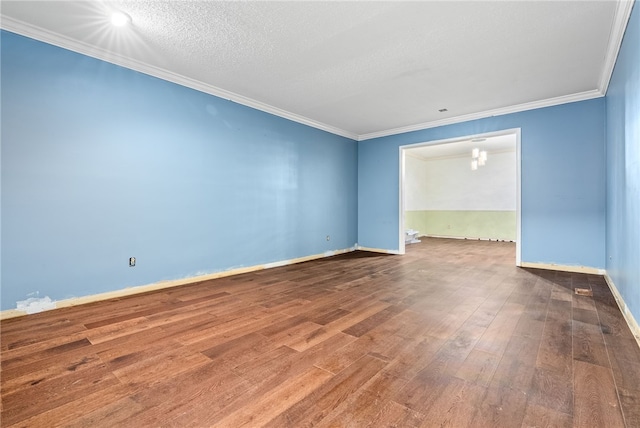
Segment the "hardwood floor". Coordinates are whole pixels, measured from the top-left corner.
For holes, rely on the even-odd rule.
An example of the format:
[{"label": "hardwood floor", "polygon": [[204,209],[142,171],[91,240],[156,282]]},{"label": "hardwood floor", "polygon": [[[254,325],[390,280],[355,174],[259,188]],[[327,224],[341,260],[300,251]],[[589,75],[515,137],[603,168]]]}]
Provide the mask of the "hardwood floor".
[{"label": "hardwood floor", "polygon": [[[1,424],[5,427],[142,427],[146,426],[351,427],[522,427],[539,426],[640,427],[640,351],[602,277],[579,274],[516,268],[514,243],[425,239],[408,247],[406,256],[355,253],[113,300],[7,320],[1,323]],[[575,295],[574,288],[591,289],[593,296]]]}]

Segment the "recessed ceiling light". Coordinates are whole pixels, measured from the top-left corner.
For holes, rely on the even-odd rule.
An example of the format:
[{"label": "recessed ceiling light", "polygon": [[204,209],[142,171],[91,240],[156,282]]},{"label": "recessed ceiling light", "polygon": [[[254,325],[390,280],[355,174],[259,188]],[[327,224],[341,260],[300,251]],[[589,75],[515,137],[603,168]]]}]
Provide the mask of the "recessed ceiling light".
[{"label": "recessed ceiling light", "polygon": [[438,111],[442,113],[442,112],[446,112],[449,110],[445,108],[443,108],[438,110]]},{"label": "recessed ceiling light", "polygon": [[114,11],[111,15],[111,24],[117,27],[122,27],[126,26],[130,24],[132,20],[131,17],[127,14],[123,12],[119,11]]}]

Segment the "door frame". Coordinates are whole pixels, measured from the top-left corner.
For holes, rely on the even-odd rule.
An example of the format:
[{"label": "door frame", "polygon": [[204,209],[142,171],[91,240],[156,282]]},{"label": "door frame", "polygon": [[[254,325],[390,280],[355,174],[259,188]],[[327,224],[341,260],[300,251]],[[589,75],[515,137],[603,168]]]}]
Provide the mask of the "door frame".
[{"label": "door frame", "polygon": [[499,131],[469,135],[445,139],[427,141],[419,143],[404,145],[399,147],[399,248],[399,254],[405,254],[405,225],[404,210],[405,188],[405,163],[406,151],[413,148],[445,144],[471,140],[471,139],[492,137],[508,135],[514,135],[516,139],[516,260],[515,262],[516,266],[521,266],[521,241],[522,237],[521,230],[521,128],[513,128]]}]

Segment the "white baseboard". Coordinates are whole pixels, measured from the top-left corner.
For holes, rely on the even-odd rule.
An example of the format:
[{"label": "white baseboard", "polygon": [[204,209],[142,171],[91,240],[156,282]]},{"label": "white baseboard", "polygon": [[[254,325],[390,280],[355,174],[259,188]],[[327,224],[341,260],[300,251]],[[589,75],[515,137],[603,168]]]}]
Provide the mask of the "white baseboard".
[{"label": "white baseboard", "polygon": [[549,264],[522,262],[521,267],[543,269],[590,274],[601,275],[603,276],[616,301],[618,306],[638,345],[640,348],[640,326],[637,321],[629,310],[623,298],[612,280],[604,269],[592,268],[592,267]]},{"label": "white baseboard", "polygon": [[[251,272],[304,262],[347,253],[359,249],[355,246],[350,248],[330,251],[323,253],[287,260],[260,265],[251,266],[208,274],[173,280],[163,281],[151,284],[121,289],[93,295],[78,297],[53,302],[52,308],[44,310],[51,310],[60,308],[69,307],[133,295],[153,291],[194,283]],[[28,315],[26,311],[15,309],[0,311],[0,320],[3,320]]]},{"label": "white baseboard", "polygon": [[625,302],[614,283],[607,273],[605,273],[604,277],[618,305],[618,306],[639,346],[640,348],[640,326],[637,321],[629,310]]},{"label": "white baseboard", "polygon": [[597,275],[604,275],[606,270],[597,268],[582,266],[569,265],[549,264],[541,263],[521,262],[520,267],[527,268],[543,269],[548,270],[560,271],[578,273],[592,274]]},{"label": "white baseboard", "polygon": [[356,250],[363,251],[379,253],[388,254],[399,255],[401,254],[398,250],[378,249],[380,248],[365,247],[358,245],[356,245]]},{"label": "white baseboard", "polygon": [[[175,280],[163,281],[147,285],[126,288],[98,294],[56,301],[54,309],[74,306],[117,298],[199,282],[225,277],[304,262],[347,253],[355,250],[398,255],[399,251],[365,247],[357,245],[350,248],[326,252],[322,254],[318,254],[261,265],[258,265]],[[602,275],[603,275],[633,335],[640,346],[640,326],[629,310],[613,281],[603,269],[580,266],[550,264],[522,262],[522,267]],[[15,309],[0,311],[0,320],[28,315],[26,311]]]},{"label": "white baseboard", "polygon": [[456,236],[440,235],[436,235],[422,234],[418,237],[433,238],[456,239],[460,240],[479,241],[503,242],[510,242],[515,243],[515,241],[506,239],[488,238],[466,237]]}]

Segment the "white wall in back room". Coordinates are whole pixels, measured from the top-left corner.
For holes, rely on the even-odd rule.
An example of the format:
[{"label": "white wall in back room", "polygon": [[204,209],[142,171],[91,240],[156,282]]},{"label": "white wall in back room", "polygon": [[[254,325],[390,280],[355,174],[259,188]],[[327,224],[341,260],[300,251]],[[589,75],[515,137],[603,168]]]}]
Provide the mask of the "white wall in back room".
[{"label": "white wall in back room", "polygon": [[405,162],[405,211],[431,210],[448,210],[471,211],[477,210],[496,211],[516,211],[516,154],[514,150],[509,152],[489,153],[487,164],[471,171],[470,156],[428,160],[413,156],[409,152]]}]

